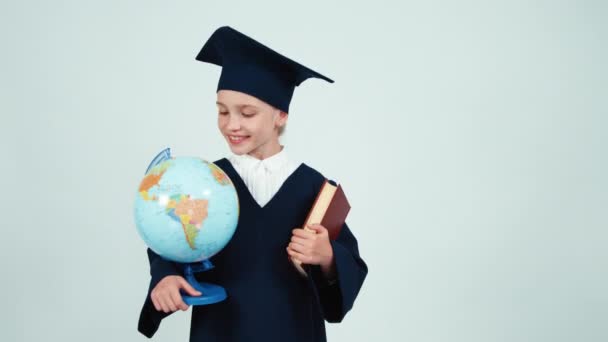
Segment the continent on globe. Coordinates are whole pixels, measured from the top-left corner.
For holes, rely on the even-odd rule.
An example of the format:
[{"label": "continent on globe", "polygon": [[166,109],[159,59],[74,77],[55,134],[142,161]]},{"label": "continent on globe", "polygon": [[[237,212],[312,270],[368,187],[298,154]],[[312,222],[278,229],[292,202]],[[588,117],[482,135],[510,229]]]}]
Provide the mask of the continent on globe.
[{"label": "continent on globe", "polygon": [[223,171],[217,166],[215,164],[206,162],[206,163],[211,170],[213,175],[217,182],[221,184],[222,185],[227,185],[231,184],[231,181]]},{"label": "continent on globe", "polygon": [[187,241],[191,249],[196,249],[194,241],[201,227],[203,222],[207,217],[208,200],[204,199],[191,199],[189,195],[175,195],[170,200],[166,208],[168,215],[177,221],[181,223]]},{"label": "continent on globe", "polygon": [[149,197],[148,192],[152,187],[157,185],[169,166],[171,165],[171,161],[167,160],[153,167],[144,178],[140,184],[139,192],[143,199],[147,201],[150,200],[157,200],[156,196]]}]

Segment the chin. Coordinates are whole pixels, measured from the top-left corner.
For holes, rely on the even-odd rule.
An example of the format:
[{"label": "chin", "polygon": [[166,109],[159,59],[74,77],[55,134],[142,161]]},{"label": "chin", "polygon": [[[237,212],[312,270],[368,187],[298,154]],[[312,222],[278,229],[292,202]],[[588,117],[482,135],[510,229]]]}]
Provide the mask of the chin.
[{"label": "chin", "polygon": [[252,150],[244,146],[238,146],[236,147],[232,146],[229,142],[229,147],[233,154],[240,155],[248,154],[248,153]]}]

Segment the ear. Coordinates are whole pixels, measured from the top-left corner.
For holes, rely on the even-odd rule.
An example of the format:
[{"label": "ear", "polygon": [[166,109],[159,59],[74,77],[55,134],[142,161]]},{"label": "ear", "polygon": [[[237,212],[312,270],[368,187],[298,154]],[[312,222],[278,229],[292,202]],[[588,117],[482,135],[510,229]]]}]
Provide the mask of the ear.
[{"label": "ear", "polygon": [[275,123],[277,127],[280,127],[285,125],[288,119],[288,113],[279,110],[279,114],[277,119],[276,119]]}]

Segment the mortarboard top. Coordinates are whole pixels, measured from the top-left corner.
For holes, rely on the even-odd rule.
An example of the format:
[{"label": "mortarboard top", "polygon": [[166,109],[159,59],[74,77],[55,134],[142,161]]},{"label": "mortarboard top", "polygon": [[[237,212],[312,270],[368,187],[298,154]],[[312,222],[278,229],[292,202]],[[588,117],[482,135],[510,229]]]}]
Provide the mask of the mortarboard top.
[{"label": "mortarboard top", "polygon": [[287,113],[295,87],[299,85],[305,80],[312,77],[323,79],[333,84],[334,81],[284,56],[251,38],[228,26],[224,26],[217,29],[206,42],[196,57],[196,60],[222,66],[222,70],[218,84],[217,91],[224,89],[239,91],[255,97]]}]

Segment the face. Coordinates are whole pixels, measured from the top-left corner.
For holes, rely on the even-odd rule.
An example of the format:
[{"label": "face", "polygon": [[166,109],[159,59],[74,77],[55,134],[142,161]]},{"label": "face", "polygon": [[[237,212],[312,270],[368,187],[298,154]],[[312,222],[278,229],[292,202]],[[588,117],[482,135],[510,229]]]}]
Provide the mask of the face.
[{"label": "face", "polygon": [[264,159],[278,153],[281,149],[278,138],[279,127],[285,125],[287,120],[287,114],[257,98],[241,92],[230,90],[221,90],[217,92],[218,126],[220,131],[226,140],[232,152],[238,155],[248,154],[260,159]]}]

